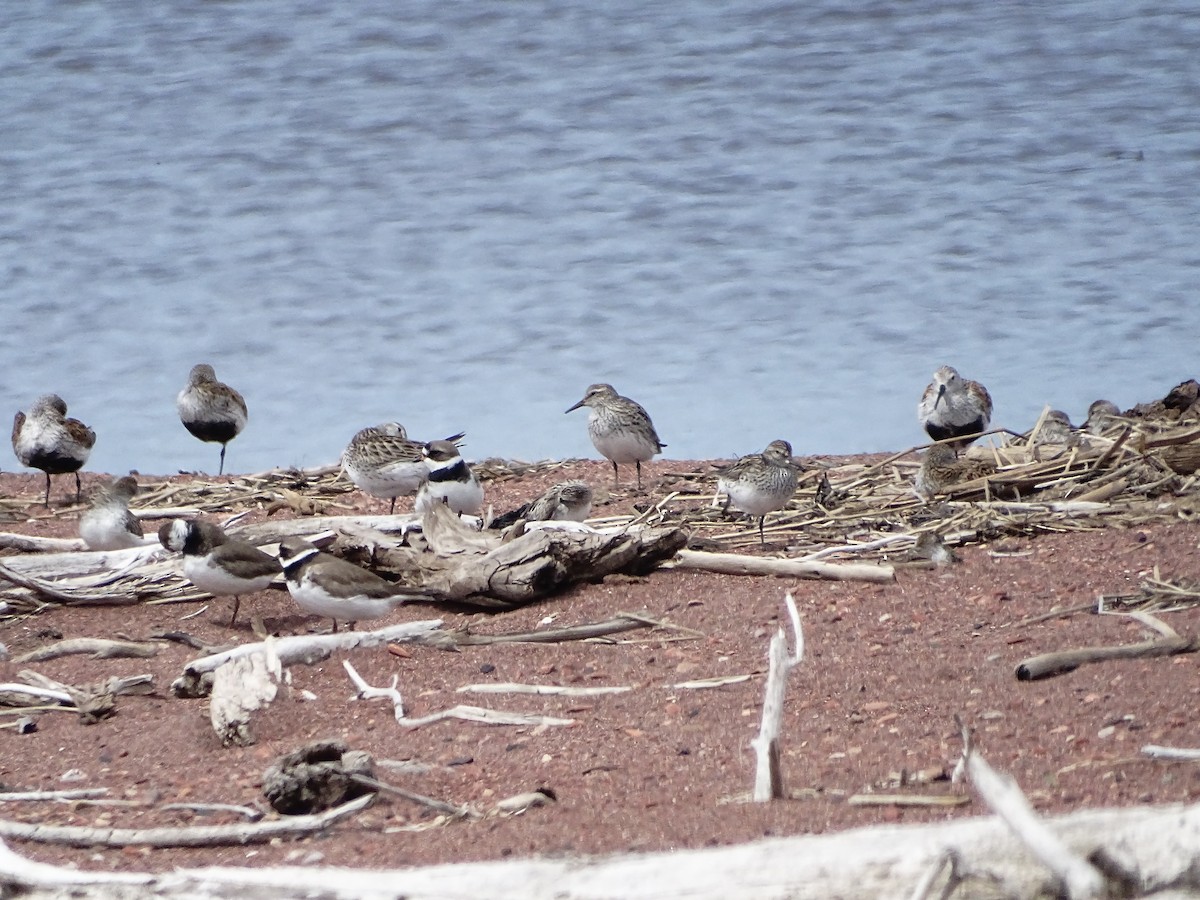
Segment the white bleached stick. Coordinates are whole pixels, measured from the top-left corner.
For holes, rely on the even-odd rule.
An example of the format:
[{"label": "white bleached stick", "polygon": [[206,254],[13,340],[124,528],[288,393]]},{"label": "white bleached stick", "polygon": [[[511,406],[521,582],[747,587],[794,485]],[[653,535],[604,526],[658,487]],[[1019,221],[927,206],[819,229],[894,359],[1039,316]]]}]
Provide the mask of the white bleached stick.
[{"label": "white bleached stick", "polygon": [[795,648],[792,654],[788,655],[786,638],[782,627],[778,628],[770,643],[768,677],[766,686],[759,734],[750,742],[756,756],[756,771],[753,798],[754,802],[765,802],[782,798],[784,793],[780,768],[778,743],[785,698],[788,673],[803,659],[804,645],[802,627],[794,599],[789,591],[785,596],[785,603],[795,638]]},{"label": "white bleached stick", "polygon": [[398,676],[393,674],[392,681],[390,687],[384,688],[373,687],[366,683],[348,660],[343,660],[343,666],[358,692],[358,697],[362,699],[388,699],[393,703],[395,718],[398,723],[403,723],[406,717],[404,710],[402,696],[397,688],[398,682]]}]

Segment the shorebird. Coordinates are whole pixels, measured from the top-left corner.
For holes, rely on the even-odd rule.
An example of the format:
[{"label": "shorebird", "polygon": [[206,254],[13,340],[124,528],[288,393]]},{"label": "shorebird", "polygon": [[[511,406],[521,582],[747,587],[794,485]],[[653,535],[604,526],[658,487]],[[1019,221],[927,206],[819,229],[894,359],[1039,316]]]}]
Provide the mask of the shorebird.
[{"label": "shorebird", "polygon": [[1098,399],[1090,404],[1085,425],[1089,432],[1096,435],[1100,435],[1117,423],[1121,416],[1121,409],[1114,403],[1104,399]]},{"label": "shorebird", "polygon": [[728,504],[758,519],[760,543],[765,544],[764,523],[766,514],[784,508],[795,493],[801,468],[793,462],[791,443],[785,440],[773,440],[761,453],[744,456],[729,465],[718,470],[718,490],[726,494]]},{"label": "shorebird", "polygon": [[[341,456],[342,468],[353,483],[361,490],[374,497],[391,500],[390,513],[394,513],[396,497],[415,494],[428,477],[429,471],[422,453],[423,443],[408,439],[405,428],[396,421],[362,429],[354,435]],[[451,442],[458,442],[465,434],[459,433],[445,439]]]},{"label": "shorebird", "polygon": [[641,490],[641,463],[649,460],[666,446],[659,438],[648,414],[641,405],[629,398],[619,395],[611,385],[599,382],[588,387],[583,398],[565,412],[569,413],[583,406],[589,407],[588,432],[594,446],[600,454],[611,461],[614,473],[614,487],[619,485],[618,464],[623,463],[636,463],[637,489]]},{"label": "shorebird", "polygon": [[17,459],[25,466],[39,469],[46,473],[45,505],[49,507],[51,475],[74,473],[77,487],[76,503],[81,500],[81,483],[79,471],[87,460],[96,440],[94,431],[75,418],[67,418],[67,404],[57,394],[47,394],[38,398],[27,416],[23,411],[15,414],[12,435],[12,443]]},{"label": "shorebird", "polygon": [[219,474],[222,474],[227,444],[241,432],[247,421],[248,413],[245,401],[240,393],[228,385],[217,380],[212,366],[207,364],[197,364],[190,371],[187,385],[177,396],[176,405],[182,423],[191,434],[203,441],[221,443]]},{"label": "shorebird", "polygon": [[219,526],[205,521],[176,519],[161,525],[158,534],[160,543],[169,550],[183,552],[183,573],[196,587],[215,596],[234,596],[234,604],[230,627],[235,624],[242,594],[251,593],[267,588],[281,570],[278,560],[249,543],[229,538]]},{"label": "shorebird", "polygon": [[456,444],[450,440],[436,440],[423,445],[422,454],[428,471],[427,478],[418,491],[414,506],[416,513],[422,513],[437,503],[445,503],[457,514],[478,515],[482,510],[484,496],[482,487],[477,477],[462,457]]},{"label": "shorebird", "polygon": [[129,509],[129,502],[139,490],[134,476],[124,476],[97,487],[92,495],[89,507],[80,517],[79,528],[80,536],[91,550],[116,550],[143,545],[144,534],[140,521]]},{"label": "shorebird", "polygon": [[1052,409],[1048,411],[1042,420],[1041,426],[1033,437],[1036,445],[1064,445],[1074,443],[1078,441],[1068,415],[1064,411]]},{"label": "shorebird", "polygon": [[490,523],[489,528],[494,529],[505,528],[515,523],[519,518],[529,522],[559,520],[582,522],[590,515],[592,502],[592,490],[586,482],[575,480],[556,483],[534,501],[525,504],[497,518]]},{"label": "shorebird", "polygon": [[337,630],[338,619],[353,623],[360,620],[378,618],[406,603],[430,599],[427,595],[409,590],[402,585],[391,582],[348,561],[322,551],[303,539],[289,537],[280,542],[280,556],[289,592],[299,607],[307,613],[327,617],[333,620],[333,631]]},{"label": "shorebird", "polygon": [[975,438],[964,436],[978,435],[989,427],[992,410],[992,400],[986,388],[978,382],[962,378],[952,366],[942,366],[934,373],[933,380],[925,389],[918,406],[918,417],[930,437],[935,441],[957,438],[965,438],[954,443],[960,447],[968,445]]},{"label": "shorebird", "polygon": [[950,443],[932,445],[926,451],[914,480],[914,489],[919,498],[927,503],[936,495],[945,492],[955,484],[987,476],[996,472],[996,465],[986,460],[969,458],[960,459],[955,448]]}]

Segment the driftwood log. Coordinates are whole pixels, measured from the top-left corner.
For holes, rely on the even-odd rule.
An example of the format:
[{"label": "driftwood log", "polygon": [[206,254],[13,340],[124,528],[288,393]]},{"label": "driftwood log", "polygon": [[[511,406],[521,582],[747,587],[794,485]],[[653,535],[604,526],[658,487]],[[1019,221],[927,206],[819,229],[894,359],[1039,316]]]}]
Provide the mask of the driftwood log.
[{"label": "driftwood log", "polygon": [[1169,637],[1161,639],[1127,645],[1093,647],[1051,652],[1026,659],[1015,668],[1016,679],[1023,681],[1037,680],[1069,672],[1084,664],[1114,660],[1159,657],[1200,651],[1200,638]]},{"label": "driftwood log", "polygon": [[[883,897],[942,897],[951,878],[957,880],[950,897],[1062,897],[1062,884],[997,817],[906,827],[874,827],[828,835],[781,838],[727,847],[583,859],[541,859],[455,864],[387,871],[307,867],[264,869],[241,867],[177,870],[160,874],[85,872],[32,862],[0,846],[0,881],[30,900],[145,898],[298,898],[302,897],[429,900],[451,897],[486,897],[498,900],[597,900],[618,897],[640,900],[685,897],[695,900],[747,900],[765,898],[872,900]],[[1130,880],[1120,896],[1185,897],[1200,889],[1200,805],[1085,811],[1046,821],[1049,828],[1072,851],[1086,858],[1102,854],[1117,860]]]}]

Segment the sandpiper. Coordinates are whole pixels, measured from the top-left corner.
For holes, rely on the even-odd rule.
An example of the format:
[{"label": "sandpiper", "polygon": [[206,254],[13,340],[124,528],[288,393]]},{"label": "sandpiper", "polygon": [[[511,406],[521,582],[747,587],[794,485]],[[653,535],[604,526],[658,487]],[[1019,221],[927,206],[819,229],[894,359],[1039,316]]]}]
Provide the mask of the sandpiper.
[{"label": "sandpiper", "polygon": [[964,447],[989,427],[992,410],[992,400],[986,388],[978,382],[962,378],[952,366],[942,366],[934,373],[933,380],[925,389],[918,406],[918,418],[931,438],[936,441],[958,438],[955,446]]},{"label": "sandpiper", "polygon": [[337,620],[352,622],[382,617],[404,603],[431,599],[425,595],[389,581],[348,561],[322,551],[303,539],[289,537],[280,542],[280,556],[289,591],[296,603],[307,613],[327,617],[333,620],[333,631],[337,630]]},{"label": "sandpiper", "polygon": [[229,538],[219,526],[205,521],[176,519],[161,525],[158,534],[160,543],[169,550],[183,552],[183,573],[195,586],[215,596],[234,596],[234,603],[230,626],[235,625],[241,595],[266,589],[281,571],[279,560],[249,543]]},{"label": "sandpiper", "polygon": [[1050,409],[1042,419],[1040,428],[1032,436],[1034,445],[1070,445],[1078,443],[1078,438],[1070,421],[1068,414],[1061,410]]},{"label": "sandpiper", "polygon": [[456,444],[449,440],[436,440],[424,445],[422,452],[428,471],[427,479],[418,491],[414,506],[415,511],[420,514],[436,504],[445,503],[457,514],[479,515],[482,511],[484,492],[477,477],[462,457]]},{"label": "sandpiper", "polygon": [[[429,471],[422,453],[423,443],[409,439],[404,427],[395,421],[365,428],[356,433],[342,454],[341,464],[348,477],[359,489],[374,497],[391,500],[390,513],[394,513],[396,497],[415,494],[427,479]],[[451,442],[458,442],[464,435],[460,433],[445,439]]]},{"label": "sandpiper", "polygon": [[241,432],[247,421],[248,413],[245,401],[240,393],[228,385],[216,379],[215,372],[211,364],[196,364],[191,370],[186,387],[178,394],[176,403],[179,415],[184,426],[193,435],[204,442],[216,442],[221,444],[219,475],[222,474],[227,444]]},{"label": "sandpiper", "polygon": [[953,485],[994,474],[997,466],[987,460],[971,458],[959,458],[957,451],[950,443],[931,445],[923,455],[921,464],[914,479],[914,489],[919,498],[928,503],[935,495],[946,492]]},{"label": "sandpiper", "polygon": [[49,507],[51,475],[74,473],[77,487],[76,503],[81,500],[81,485],[79,471],[87,460],[96,440],[94,431],[75,418],[67,418],[67,404],[57,394],[47,394],[37,399],[27,416],[23,411],[15,415],[12,434],[12,442],[15,454],[22,465],[43,470],[46,474],[45,506]]},{"label": "sandpiper", "polygon": [[1105,431],[1118,424],[1121,417],[1121,409],[1114,403],[1105,399],[1098,399],[1089,405],[1085,426],[1089,433],[1097,435],[1103,435]]},{"label": "sandpiper", "polygon": [[588,432],[593,444],[600,454],[611,461],[614,472],[614,487],[619,485],[618,464],[623,463],[636,463],[637,489],[641,490],[641,463],[649,460],[667,446],[659,439],[648,413],[641,405],[629,398],[619,395],[611,385],[599,382],[588,387],[583,398],[565,411],[569,413],[583,406],[589,407]]},{"label": "sandpiper", "polygon": [[140,520],[129,510],[129,502],[139,490],[134,476],[124,476],[97,487],[92,495],[89,507],[80,517],[79,528],[80,536],[91,550],[118,550],[142,545],[144,535]]},{"label": "sandpiper", "polygon": [[783,509],[794,495],[801,469],[793,460],[791,444],[785,440],[773,440],[761,453],[744,456],[729,465],[718,470],[718,490],[726,494],[727,504],[758,518],[760,543],[765,544],[764,521],[767,513]]},{"label": "sandpiper", "polygon": [[586,482],[575,480],[556,483],[534,501],[525,504],[493,520],[489,527],[493,529],[507,528],[521,518],[528,522],[541,521],[571,521],[582,522],[590,515],[593,495],[592,490]]}]

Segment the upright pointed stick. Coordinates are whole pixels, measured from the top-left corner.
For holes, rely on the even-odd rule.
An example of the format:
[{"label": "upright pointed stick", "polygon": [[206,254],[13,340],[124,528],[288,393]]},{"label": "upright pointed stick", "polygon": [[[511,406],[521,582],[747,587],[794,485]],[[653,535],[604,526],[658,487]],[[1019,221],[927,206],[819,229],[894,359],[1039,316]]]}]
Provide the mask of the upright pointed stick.
[{"label": "upright pointed stick", "polygon": [[766,685],[759,735],[750,741],[756,756],[756,772],[753,796],[754,803],[783,798],[784,792],[778,743],[785,698],[787,677],[790,672],[803,659],[804,647],[802,627],[794,599],[789,591],[784,598],[795,639],[795,650],[788,656],[787,641],[782,627],[778,628],[770,643],[769,654],[769,671]]}]

